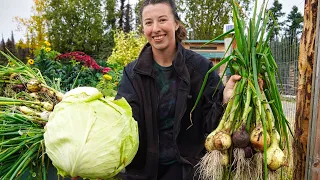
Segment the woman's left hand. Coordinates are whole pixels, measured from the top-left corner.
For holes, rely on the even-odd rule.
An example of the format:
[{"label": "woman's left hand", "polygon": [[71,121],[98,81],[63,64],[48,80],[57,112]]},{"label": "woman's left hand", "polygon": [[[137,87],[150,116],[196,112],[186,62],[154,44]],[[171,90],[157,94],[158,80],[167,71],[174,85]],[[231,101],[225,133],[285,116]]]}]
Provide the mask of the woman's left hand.
[{"label": "woman's left hand", "polygon": [[225,89],[224,87],[223,98],[223,102],[221,103],[225,104],[228,103],[229,100],[232,95],[233,90],[236,82],[240,80],[241,78],[241,76],[239,75],[232,75],[226,84]]}]

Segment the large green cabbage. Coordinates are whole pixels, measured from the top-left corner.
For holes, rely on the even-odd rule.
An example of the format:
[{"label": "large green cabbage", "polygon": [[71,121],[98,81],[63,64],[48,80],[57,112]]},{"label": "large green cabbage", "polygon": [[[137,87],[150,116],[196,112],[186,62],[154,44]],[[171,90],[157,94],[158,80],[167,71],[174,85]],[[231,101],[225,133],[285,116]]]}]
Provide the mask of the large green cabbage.
[{"label": "large green cabbage", "polygon": [[59,174],[63,176],[69,176],[74,177],[79,176],[84,178],[95,179],[99,178],[106,179],[115,176],[131,162],[135,155],[138,149],[138,129],[137,122],[133,119],[131,107],[124,98],[118,100],[106,99],[97,89],[88,87],[79,87],[68,92],[60,103],[56,105],[53,112],[50,116],[44,135],[46,151],[53,164],[57,169]]}]

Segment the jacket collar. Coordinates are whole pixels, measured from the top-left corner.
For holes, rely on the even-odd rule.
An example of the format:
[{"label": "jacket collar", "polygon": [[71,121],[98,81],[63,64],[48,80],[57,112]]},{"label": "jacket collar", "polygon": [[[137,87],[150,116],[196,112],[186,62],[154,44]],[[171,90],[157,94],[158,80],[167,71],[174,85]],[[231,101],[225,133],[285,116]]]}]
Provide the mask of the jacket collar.
[{"label": "jacket collar", "polygon": [[[139,73],[153,77],[153,56],[151,44],[147,43],[142,50],[139,56],[136,64],[134,68],[135,71]],[[190,77],[185,63],[186,57],[186,49],[179,43],[177,43],[177,51],[175,57],[173,61],[173,66],[176,72],[181,79],[185,81],[189,84],[190,80]]]}]

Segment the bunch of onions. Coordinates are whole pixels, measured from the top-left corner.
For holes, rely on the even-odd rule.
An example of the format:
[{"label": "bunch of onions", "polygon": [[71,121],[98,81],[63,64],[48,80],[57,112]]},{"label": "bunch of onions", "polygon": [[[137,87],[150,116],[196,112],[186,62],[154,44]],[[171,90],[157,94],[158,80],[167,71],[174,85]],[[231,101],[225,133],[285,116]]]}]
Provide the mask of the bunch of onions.
[{"label": "bunch of onions", "polygon": [[62,100],[63,94],[57,90],[48,86],[39,71],[31,68],[12,55],[0,51],[0,53],[8,59],[9,65],[0,67],[0,88],[5,88],[0,90],[0,175],[0,179],[4,179],[8,180],[15,179],[19,179],[27,170],[34,177],[46,179],[48,158],[46,158],[43,136],[44,128],[55,105]]},{"label": "bunch of onions", "polygon": [[13,97],[24,100],[29,101],[38,101],[52,103],[50,104],[54,105],[61,101],[63,97],[63,93],[47,85],[46,82],[42,76],[40,71],[32,68],[26,65],[12,54],[10,52],[7,54],[1,51],[0,53],[8,59],[8,65],[1,67],[0,72],[0,80],[1,86],[0,97]]},{"label": "bunch of onions", "polygon": [[[235,179],[268,179],[268,173],[282,168],[285,160],[284,151],[278,147],[287,147],[286,150],[289,150],[288,132],[289,126],[283,111],[279,91],[277,87],[276,80],[277,67],[268,44],[271,32],[265,32],[269,19],[269,15],[266,11],[266,4],[263,0],[262,9],[257,15],[257,0],[252,18],[246,23],[245,18],[237,1],[232,0],[234,29],[219,36],[211,41],[213,41],[229,34],[234,31],[234,36],[237,46],[230,55],[226,57],[207,72],[197,99],[191,113],[195,108],[200,99],[207,80],[210,73],[225,63],[228,69],[229,68],[232,74],[239,74],[242,78],[236,83],[233,94],[229,101],[218,127],[208,135],[205,142],[205,146],[207,153],[200,161],[197,169],[202,179],[226,179],[231,177]],[[222,154],[229,154],[229,160],[227,164],[223,161]]]}]

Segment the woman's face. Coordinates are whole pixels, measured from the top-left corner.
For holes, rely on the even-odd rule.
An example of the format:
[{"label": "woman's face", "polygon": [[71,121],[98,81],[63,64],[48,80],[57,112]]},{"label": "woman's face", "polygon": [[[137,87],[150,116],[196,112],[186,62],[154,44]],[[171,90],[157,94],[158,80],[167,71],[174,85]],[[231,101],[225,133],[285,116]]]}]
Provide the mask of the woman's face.
[{"label": "woman's face", "polygon": [[164,50],[170,48],[175,48],[176,44],[175,35],[175,31],[178,29],[179,25],[175,20],[170,6],[168,4],[164,3],[159,3],[157,4],[152,4],[145,6],[143,10],[142,15],[143,32],[146,37],[148,41],[152,46],[154,48],[158,50]]}]

